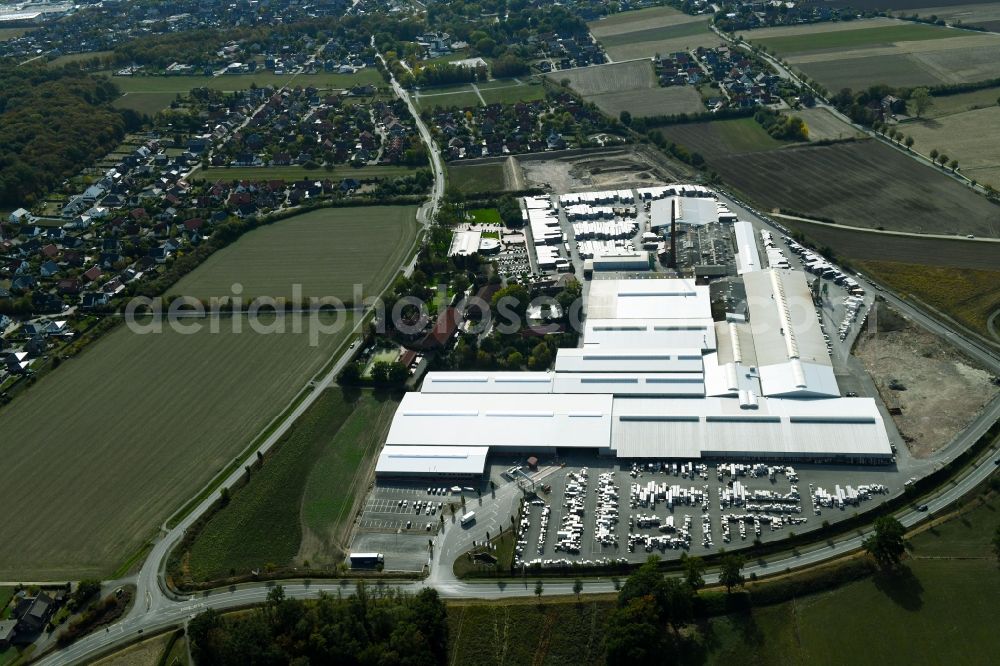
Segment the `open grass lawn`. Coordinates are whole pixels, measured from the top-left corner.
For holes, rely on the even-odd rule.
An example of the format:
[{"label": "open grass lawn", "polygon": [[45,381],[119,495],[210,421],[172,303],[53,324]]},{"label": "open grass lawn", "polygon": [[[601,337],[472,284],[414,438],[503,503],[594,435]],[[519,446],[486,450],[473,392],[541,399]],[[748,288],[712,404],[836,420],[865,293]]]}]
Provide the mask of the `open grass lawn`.
[{"label": "open grass lawn", "polygon": [[773,150],[791,144],[772,138],[754,118],[741,118],[730,120],[668,125],[655,128],[668,139],[685,147],[690,151],[700,153],[707,158],[729,155]]},{"label": "open grass lawn", "polygon": [[987,327],[987,321],[992,313],[1000,310],[1000,248],[997,248],[997,270],[974,270],[887,261],[870,260],[858,262],[859,267],[900,294],[913,296],[927,304],[951,316],[978,333],[990,337]]},{"label": "open grass lawn", "polygon": [[498,210],[494,208],[490,208],[488,209],[475,209],[468,212],[469,217],[475,222],[489,224],[501,224],[501,218]]},{"label": "open grass lawn", "polygon": [[997,222],[1000,209],[955,181],[876,141],[862,141],[822,146],[787,147],[781,150],[751,153],[706,159],[726,183],[767,209],[781,208],[833,219],[845,225],[911,232],[987,236],[1000,235]]},{"label": "open grass lawn", "polygon": [[[449,664],[456,666],[490,664],[506,665],[533,664],[571,665],[604,664],[604,628],[607,616],[614,606],[614,601],[589,601],[584,596],[581,604],[571,601],[539,604],[527,599],[519,603],[492,604],[488,603],[453,603],[448,605],[450,648]],[[529,589],[535,583],[528,578]]]},{"label": "open grass lawn", "polygon": [[305,178],[316,180],[328,179],[337,182],[344,178],[354,178],[358,180],[392,178],[409,175],[415,171],[414,167],[378,164],[355,167],[348,165],[339,165],[328,171],[324,168],[308,169],[296,165],[263,167],[211,167],[195,171],[192,180],[205,180],[213,182],[221,179],[225,181],[238,180],[261,180],[280,179],[288,181],[301,180]]},{"label": "open grass lawn", "polygon": [[505,171],[502,163],[492,163],[481,165],[450,165],[447,169],[447,178],[450,187],[454,187],[463,193],[467,194],[481,192],[490,192],[505,189]]},{"label": "open grass lawn", "polygon": [[673,39],[704,35],[707,30],[708,20],[683,23],[677,25],[654,27],[642,29],[631,32],[608,35],[600,38],[600,43],[607,49],[643,42],[658,42]]},{"label": "open grass lawn", "polygon": [[8,586],[0,586],[0,619],[6,619],[6,606],[13,597],[16,591],[14,587]]},{"label": "open grass lawn", "polygon": [[254,230],[235,243],[215,253],[196,270],[186,276],[171,289],[171,293],[204,299],[231,295],[234,283],[242,284],[242,297],[247,300],[262,296],[291,299],[295,296],[294,285],[300,285],[302,298],[333,296],[345,301],[354,299],[354,285],[363,285],[365,296],[375,296],[395,274],[410,250],[416,235],[416,208],[411,206],[364,206],[313,210]]},{"label": "open grass lawn", "polygon": [[533,101],[545,98],[545,88],[540,82],[509,79],[497,79],[475,85],[479,90],[478,96],[470,84],[450,86],[423,88],[414,99],[421,109],[448,108],[454,107],[467,108],[498,103],[511,104],[523,101]]},{"label": "open grass lawn", "polygon": [[941,27],[915,23],[900,23],[896,25],[887,25],[876,27],[866,27],[854,30],[843,30],[831,31],[823,30],[821,24],[817,24],[817,30],[809,34],[800,34],[754,39],[753,31],[744,33],[744,37],[756,44],[766,47],[768,51],[786,55],[833,49],[847,49],[886,45],[898,42],[951,38],[973,34]]},{"label": "open grass lawn", "polygon": [[329,443],[312,462],[312,468],[303,490],[301,516],[303,528],[303,541],[299,554],[299,561],[309,560],[314,564],[326,564],[339,561],[343,558],[347,537],[354,517],[352,509],[367,489],[367,484],[376,459],[398,405],[398,399],[364,392],[354,404],[354,409]]},{"label": "open grass lawn", "polygon": [[932,105],[924,115],[925,118],[932,119],[972,110],[997,106],[1000,99],[1000,87],[992,87],[954,95],[936,96],[932,97]]},{"label": "open grass lawn", "polygon": [[77,53],[59,56],[48,62],[46,66],[53,67],[60,67],[64,65],[72,63],[89,61],[95,58],[98,59],[113,55],[114,51],[96,51],[92,52]]},{"label": "open grass lawn", "polygon": [[[142,545],[171,514],[229,464],[290,401],[342,343],[351,327],[345,324],[338,333],[317,335],[312,345],[308,318],[296,333],[295,315],[286,317],[284,334],[257,334],[245,319],[219,318],[217,334],[205,321],[184,320],[184,324],[205,323],[200,332],[185,334],[164,325],[163,332],[138,335],[123,325],[48,375],[0,412],[4,464],[0,466],[0,503],[7,511],[0,548],[0,580],[62,580],[107,576]],[[46,501],[36,501],[38,484],[44,483]],[[238,322],[243,332],[232,332]]]},{"label": "open grass lawn", "polygon": [[686,15],[673,7],[665,6],[661,6],[630,11],[618,12],[589,23],[588,26],[595,35],[612,33],[623,29],[630,30],[647,25],[660,25],[667,24]]},{"label": "open grass lawn", "polygon": [[209,519],[184,560],[186,569],[194,580],[210,580],[229,576],[231,570],[242,573],[271,564],[279,567],[289,565],[295,560],[303,543],[303,522],[316,534],[330,537],[339,533],[345,521],[351,521],[350,508],[357,493],[364,490],[365,484],[357,482],[357,475],[374,461],[373,431],[381,434],[377,424],[386,420],[380,414],[387,411],[391,419],[396,402],[366,392],[351,396],[333,387],[328,390],[303,414],[246,484],[234,492],[229,504]]},{"label": "open grass lawn", "polygon": [[356,85],[383,85],[380,74],[373,68],[364,68],[353,74],[319,73],[315,74],[290,74],[276,75],[271,72],[259,72],[251,74],[230,74],[218,76],[141,76],[123,77],[113,76],[112,79],[122,92],[151,92],[188,93],[191,89],[205,87],[225,91],[248,89],[253,83],[259,87],[293,85],[314,86],[320,89],[346,89]]},{"label": "open grass lawn", "polygon": [[143,92],[141,93],[128,93],[114,101],[113,106],[123,109],[125,108],[132,109],[140,113],[151,116],[169,107],[176,97],[176,93],[168,92]]},{"label": "open grass lawn", "polygon": [[500,83],[504,85],[494,85],[487,87],[479,85],[481,95],[488,105],[500,103],[507,104],[540,100],[545,98],[545,87],[540,83],[530,83],[519,85],[506,81],[492,83]]},{"label": "open grass lawn", "polygon": [[17,28],[0,28],[0,41],[5,41],[19,37],[26,33],[31,28],[25,27],[21,27]]}]

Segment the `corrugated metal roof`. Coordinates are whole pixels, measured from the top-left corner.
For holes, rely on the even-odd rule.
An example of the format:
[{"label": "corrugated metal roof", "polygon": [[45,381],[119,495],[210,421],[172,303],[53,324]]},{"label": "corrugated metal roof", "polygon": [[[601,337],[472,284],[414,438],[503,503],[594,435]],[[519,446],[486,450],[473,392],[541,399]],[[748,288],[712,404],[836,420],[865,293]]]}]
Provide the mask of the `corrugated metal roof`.
[{"label": "corrugated metal roof", "polygon": [[407,393],[398,408],[386,440],[387,445],[413,446],[460,445],[522,448],[568,446],[583,448],[603,448],[609,446],[612,395],[516,394],[449,394]]},{"label": "corrugated metal roof", "polygon": [[387,446],[383,448],[376,465],[376,474],[410,473],[441,474],[481,474],[484,470],[489,449],[485,447],[451,446]]},{"label": "corrugated metal roof", "polygon": [[700,349],[672,350],[657,348],[609,349],[584,347],[558,349],[555,365],[556,372],[681,372],[702,373],[702,357]]}]

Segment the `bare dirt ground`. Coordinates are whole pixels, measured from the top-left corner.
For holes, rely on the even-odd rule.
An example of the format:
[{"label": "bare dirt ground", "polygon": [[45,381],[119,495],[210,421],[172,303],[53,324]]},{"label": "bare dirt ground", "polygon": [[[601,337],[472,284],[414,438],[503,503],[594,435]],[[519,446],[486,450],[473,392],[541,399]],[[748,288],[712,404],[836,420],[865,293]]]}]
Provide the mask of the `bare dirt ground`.
[{"label": "bare dirt ground", "polygon": [[[959,431],[963,429],[1000,390],[991,380],[991,376],[941,339],[880,302],[877,316],[871,317],[865,332],[859,338],[855,352],[874,380],[887,407],[899,406],[901,413],[893,416],[894,422],[916,458],[926,457],[946,446]],[[906,390],[891,390],[888,384],[894,379]],[[877,332],[873,331],[872,318],[877,322]]]},{"label": "bare dirt ground", "polygon": [[677,174],[668,168],[647,151],[632,146],[625,149],[615,149],[599,153],[591,153],[569,157],[544,160],[519,160],[527,187],[546,187],[556,192],[568,192],[583,188],[596,189],[605,189],[652,186],[661,182],[669,182],[677,178]]}]

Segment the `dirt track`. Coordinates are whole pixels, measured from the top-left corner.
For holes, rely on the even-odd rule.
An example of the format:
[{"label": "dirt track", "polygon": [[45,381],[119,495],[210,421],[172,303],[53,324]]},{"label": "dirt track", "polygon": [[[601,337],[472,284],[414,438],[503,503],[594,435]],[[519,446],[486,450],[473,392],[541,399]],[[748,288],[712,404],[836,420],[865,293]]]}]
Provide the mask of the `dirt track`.
[{"label": "dirt track", "polygon": [[[1000,390],[990,382],[990,374],[974,366],[970,361],[941,339],[880,304],[878,334],[871,334],[871,324],[859,339],[855,352],[873,378],[886,404],[898,401],[903,413],[892,416],[899,431],[907,439],[911,451],[917,457],[925,457],[947,445],[955,434],[961,431]],[[892,390],[887,386],[892,378],[900,381],[906,390]]]}]

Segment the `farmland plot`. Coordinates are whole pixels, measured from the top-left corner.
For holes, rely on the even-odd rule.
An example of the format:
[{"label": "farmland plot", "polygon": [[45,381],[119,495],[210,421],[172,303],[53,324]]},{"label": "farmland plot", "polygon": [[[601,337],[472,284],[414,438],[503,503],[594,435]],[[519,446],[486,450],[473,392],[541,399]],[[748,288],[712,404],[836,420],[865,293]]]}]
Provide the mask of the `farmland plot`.
[{"label": "farmland plot", "polygon": [[[316,346],[311,346],[308,321],[302,321],[302,333],[296,333],[291,314],[284,334],[256,334],[243,318],[240,333],[233,332],[234,319],[221,318],[217,334],[207,325],[188,335],[164,326],[163,333],[139,335],[124,325],[37,383],[0,413],[4,464],[0,466],[0,501],[7,512],[0,548],[0,580],[60,580],[107,576],[154,534],[159,525],[233,460],[326,362],[351,328],[344,325],[339,333],[318,336]],[[37,498],[40,483],[44,488],[44,499]]]},{"label": "farmland plot", "polygon": [[613,60],[620,61],[649,57],[662,53],[693,49],[699,46],[713,46],[720,42],[720,38],[709,30],[709,18],[702,16],[692,16],[680,13],[669,7],[653,8],[617,14],[588,24],[592,33],[605,49]]},{"label": "farmland plot", "polygon": [[844,23],[759,29],[743,33],[746,38],[782,55],[791,65],[817,80],[830,90],[838,90],[845,87],[856,90],[879,83],[897,86],[934,85],[978,81],[996,76],[996,63],[1000,56],[1000,36],[886,19],[871,19]]},{"label": "farmland plot", "polygon": [[617,118],[621,112],[627,110],[635,118],[662,115],[694,114],[706,112],[706,108],[697,90],[691,86],[675,86],[666,88],[650,88],[587,96],[587,101],[594,102],[604,113]]},{"label": "farmland plot", "polygon": [[605,113],[617,117],[622,110],[627,110],[635,117],[700,112],[706,110],[696,89],[684,87],[660,88],[650,60],[634,60],[625,62],[554,72],[548,75],[552,80],[559,81],[568,80],[570,87],[589,101],[594,103]]},{"label": "farmland plot", "polygon": [[[385,284],[398,269],[411,246],[416,233],[415,208],[403,205],[320,209],[292,217],[252,231],[237,242],[213,254],[204,264],[181,280],[170,292],[202,299],[231,295],[234,283],[240,283],[244,300],[264,296],[292,298],[293,285],[301,285],[302,298],[332,296],[345,300],[353,298],[353,285],[377,286]],[[377,289],[365,294],[376,295]]]},{"label": "farmland plot", "polygon": [[1000,236],[1000,209],[951,179],[878,142],[863,141],[822,146],[797,147],[708,160],[723,180],[766,208],[784,208],[833,219],[845,225],[922,233]]},{"label": "farmland plot", "polygon": [[658,87],[651,60],[637,60],[629,62],[609,64],[557,71],[547,75],[556,82],[568,79],[571,88],[584,97],[608,93],[629,91]]},{"label": "farmland plot", "polygon": [[901,126],[902,131],[915,139],[914,148],[925,155],[935,148],[959,162],[961,173],[980,182],[1000,189],[1000,148],[995,141],[984,141],[984,137],[1000,136],[1000,105],[924,120],[909,122]]},{"label": "farmland plot", "polygon": [[770,136],[754,118],[741,118],[728,120],[668,125],[657,128],[666,138],[685,147],[690,151],[700,153],[709,160],[730,155],[771,150],[783,147],[790,143],[777,140]]}]

